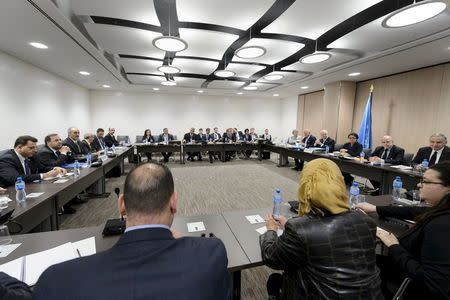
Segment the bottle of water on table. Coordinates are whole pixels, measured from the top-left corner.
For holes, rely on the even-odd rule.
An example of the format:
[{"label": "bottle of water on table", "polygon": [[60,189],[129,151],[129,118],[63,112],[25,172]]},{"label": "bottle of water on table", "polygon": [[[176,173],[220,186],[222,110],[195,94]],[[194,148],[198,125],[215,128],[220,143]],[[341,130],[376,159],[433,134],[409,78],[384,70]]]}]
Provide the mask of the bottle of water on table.
[{"label": "bottle of water on table", "polygon": [[273,217],[276,218],[280,217],[281,213],[281,207],[282,203],[281,190],[278,188],[276,188],[274,193],[273,200],[274,205],[273,208]]},{"label": "bottle of water on table", "polygon": [[393,186],[392,195],[393,200],[397,200],[398,201],[401,197],[402,181],[400,177],[401,176],[396,176],[396,177],[393,182]]},{"label": "bottle of water on table", "polygon": [[81,173],[80,167],[81,168],[80,164],[77,159],[76,161],[75,159],[74,166],[74,175],[75,177],[79,177]]},{"label": "bottle of water on table", "polygon": [[360,190],[357,182],[353,182],[351,187],[350,190],[349,201],[350,207],[351,209],[355,209],[357,202],[358,204],[359,193],[360,195]]},{"label": "bottle of water on table", "polygon": [[17,177],[15,185],[16,193],[16,200],[18,204],[23,203],[27,200],[26,199],[25,183],[22,179],[22,177]]}]

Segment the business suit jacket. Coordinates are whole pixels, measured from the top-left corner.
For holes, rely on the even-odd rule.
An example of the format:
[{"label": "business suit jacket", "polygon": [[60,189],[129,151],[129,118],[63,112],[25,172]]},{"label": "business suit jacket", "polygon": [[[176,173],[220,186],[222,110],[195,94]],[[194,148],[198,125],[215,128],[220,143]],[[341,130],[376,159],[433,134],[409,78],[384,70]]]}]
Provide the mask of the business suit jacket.
[{"label": "business suit jacket", "polygon": [[109,134],[105,135],[104,140],[105,144],[107,147],[118,146],[119,144],[120,143],[116,140],[115,136],[113,136],[108,133]]},{"label": "business suit jacket", "polygon": [[[335,140],[329,137],[327,137],[324,142],[324,139],[319,139],[319,145],[321,148],[325,148],[327,145],[329,148],[329,152],[333,152],[335,147]],[[317,146],[317,143],[316,144]]]},{"label": "business suit jacket", "polygon": [[[220,133],[216,133],[214,132],[210,135],[212,135],[212,140],[215,141],[219,141],[223,138],[222,137]],[[214,136],[217,135],[217,138]]]},{"label": "business suit jacket", "polygon": [[84,152],[86,153],[90,153],[95,152],[95,150],[93,146],[89,144],[86,140],[84,140],[81,142],[84,148]]},{"label": "business suit jacket", "polygon": [[140,142],[144,143],[148,142],[149,143],[155,143],[155,141],[153,137],[154,136],[150,136],[148,137],[143,137],[142,141]]},{"label": "business suit jacket", "polygon": [[14,185],[17,177],[21,177],[26,182],[31,182],[35,180],[41,180],[40,173],[44,173],[49,171],[53,169],[52,167],[46,167],[41,164],[37,156],[30,158],[29,161],[30,174],[26,175],[25,174],[24,170],[19,158],[13,149],[9,150],[0,157],[0,186],[8,187]]},{"label": "business suit jacket", "polygon": [[[424,159],[425,159],[429,160],[431,155],[433,151],[431,147],[423,147],[421,148],[420,148],[412,161],[413,164],[421,164]],[[450,149],[448,146],[444,146],[444,148],[442,152],[438,162],[435,163],[446,161],[450,161]]]},{"label": "business suit jacket", "polygon": [[0,271],[0,299],[15,300],[32,300],[32,291],[28,285]]},{"label": "business suit jacket", "polygon": [[187,143],[193,142],[197,141],[197,136],[194,132],[192,135],[192,138],[190,133],[186,133],[183,138]]},{"label": "business suit jacket", "polygon": [[96,136],[94,138],[93,145],[92,145],[96,152],[100,151],[105,149],[105,145],[104,140],[102,137],[101,139]]},{"label": "business suit jacket", "polygon": [[230,142],[231,139],[232,142],[236,142],[236,135],[233,133],[230,138],[227,133],[224,133],[222,137],[222,142],[226,143]]},{"label": "business suit jacket", "polygon": [[47,167],[58,167],[64,164],[68,160],[68,156],[57,151],[56,153],[51,149],[47,146],[44,147],[38,151],[38,157],[41,164]]},{"label": "business suit jacket", "polygon": [[81,142],[81,141],[78,140],[75,142],[71,139],[68,137],[63,141],[63,145],[64,145],[69,147],[71,151],[71,155],[80,155],[87,154],[87,152],[85,152],[85,148]]},{"label": "business suit jacket", "polygon": [[[164,142],[164,134],[160,134],[158,140],[158,142]],[[172,134],[168,134],[168,141],[170,141],[174,140],[174,138]]]},{"label": "business suit jacket", "polygon": [[266,140],[267,141],[271,142],[272,140],[270,133],[266,139],[265,134],[263,134],[259,136],[261,137],[259,138],[262,138]]},{"label": "business suit jacket", "polygon": [[308,135],[310,136],[307,136],[302,139],[302,143],[305,143],[307,140],[307,143],[305,145],[306,148],[310,147],[314,147],[316,139],[317,138],[312,135]]},{"label": "business suit jacket", "polygon": [[243,135],[242,131],[237,131],[239,132],[235,133],[236,136],[236,140],[243,140],[244,138],[244,133]]},{"label": "business suit jacket", "polygon": [[[385,163],[389,163],[395,165],[399,165],[403,163],[404,152],[406,152],[402,148],[395,145],[393,145],[390,150],[388,155],[385,160]],[[376,156],[380,158],[382,158],[383,152],[384,152],[384,148],[383,146],[379,146],[372,152],[371,157]]]},{"label": "business suit jacket", "polygon": [[360,143],[356,142],[355,143],[352,147],[350,143],[345,143],[342,148],[343,149],[347,149],[347,153],[352,156],[355,157],[359,157],[360,153],[363,151],[363,147]]},{"label": "business suit jacket", "polygon": [[197,134],[196,137],[196,141],[199,142],[205,142],[207,141],[206,136],[205,134]]},{"label": "business suit jacket", "polygon": [[214,141],[214,134],[212,133],[205,133],[205,138],[207,142]]},{"label": "business suit jacket", "polygon": [[243,139],[245,142],[251,142],[252,140],[252,136],[249,134],[244,134]]},{"label": "business suit jacket", "polygon": [[93,299],[97,300],[106,299],[162,299],[166,300],[193,299],[199,300],[222,299],[228,299],[230,291],[230,280],[227,268],[227,258],[225,248],[222,242],[216,238],[187,237],[174,239],[170,231],[162,228],[148,228],[135,230],[125,233],[111,249],[96,254],[55,265],[46,270],[41,276],[34,289],[35,300],[46,299]]}]

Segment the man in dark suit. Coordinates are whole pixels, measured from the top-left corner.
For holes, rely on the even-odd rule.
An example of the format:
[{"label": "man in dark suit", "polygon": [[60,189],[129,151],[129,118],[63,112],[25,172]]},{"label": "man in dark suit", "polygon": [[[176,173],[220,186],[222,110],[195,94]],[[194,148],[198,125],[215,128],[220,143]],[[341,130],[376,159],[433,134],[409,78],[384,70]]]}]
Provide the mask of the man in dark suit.
[{"label": "man in dark suit", "polygon": [[17,177],[21,177],[26,182],[30,182],[56,176],[60,174],[65,174],[66,170],[59,167],[47,167],[42,165],[36,155],[37,151],[37,139],[31,136],[21,136],[16,139],[14,146],[14,149],[9,150],[0,157],[0,185],[5,187],[12,186],[15,184]]},{"label": "man in dark suit", "polygon": [[[184,135],[183,140],[183,142],[188,144],[192,144],[197,142],[197,136],[195,133],[195,128],[190,128],[190,131]],[[187,160],[190,161],[194,161],[194,156],[199,155],[195,152],[186,152],[188,156]]]},{"label": "man in dark suit", "polygon": [[[302,144],[305,148],[314,147],[314,146],[316,142],[316,137],[312,135],[310,130],[308,129],[304,129],[303,132],[304,136],[302,140],[301,141]],[[296,159],[294,159],[295,163],[295,167],[293,169],[297,171],[301,171],[302,170],[304,165],[304,161]]]},{"label": "man in dark suit", "polygon": [[125,180],[124,194],[120,195],[118,202],[120,214],[127,216],[125,233],[111,249],[92,255],[51,266],[40,277],[34,289],[34,299],[131,299],[194,299],[199,300],[230,299],[230,278],[227,268],[228,261],[224,245],[219,238],[183,237],[175,231],[170,229],[177,209],[177,195],[174,191],[174,182],[170,170],[163,165],[148,163],[133,169]]},{"label": "man in dark suit", "polygon": [[447,145],[447,139],[445,135],[441,133],[437,133],[430,136],[430,147],[424,147],[420,148],[411,163],[419,166],[425,158],[429,161],[429,167],[433,166],[437,163],[450,160],[450,149]]},{"label": "man in dark suit", "polygon": [[272,138],[270,134],[269,135],[269,130],[267,129],[265,129],[264,134],[263,134],[259,137],[261,138],[268,142],[272,142]]},{"label": "man in dark suit", "polygon": [[[222,137],[222,142],[225,143],[235,143],[236,141],[236,136],[234,133],[234,132],[233,128],[228,128]],[[235,152],[233,151],[226,151],[225,154],[225,161],[230,161],[232,157],[235,157]]]},{"label": "man in dark suit", "polygon": [[240,131],[236,128],[234,128],[234,134],[236,135],[236,139],[237,141],[241,141],[244,140],[244,135],[242,131]]},{"label": "man in dark suit", "polygon": [[369,159],[370,162],[379,163],[388,163],[394,165],[399,165],[403,163],[404,152],[406,152],[402,148],[395,145],[392,137],[388,135],[384,135],[381,140],[382,146],[378,146],[372,153]]},{"label": "man in dark suit", "polygon": [[74,127],[70,127],[68,130],[68,137],[63,141],[63,145],[68,147],[70,148],[71,158],[76,155],[82,155],[87,154],[84,149],[83,145],[79,139],[80,135],[80,132],[78,128]]},{"label": "man in dark suit", "polygon": [[47,167],[54,167],[63,165],[68,159],[68,153],[70,152],[70,148],[67,146],[62,146],[62,141],[58,134],[50,134],[45,137],[45,147],[39,150],[38,153],[39,160],[41,164]]},{"label": "man in dark suit", "polygon": [[94,146],[93,148],[94,135],[91,133],[85,133],[84,136],[84,138],[82,142],[84,148],[84,152],[88,153],[92,153],[96,152]]},{"label": "man in dark suit", "polygon": [[[164,128],[163,131],[164,132],[160,135],[159,136],[158,142],[160,143],[169,144],[170,141],[174,140],[174,139],[173,135],[169,134],[168,128]],[[164,162],[166,162],[166,164],[169,160],[169,158],[172,154],[172,152],[161,152],[161,153],[164,158]]]},{"label": "man in dark suit", "polygon": [[115,128],[109,128],[109,132],[108,133],[104,138],[105,145],[108,147],[112,147],[113,145],[115,146],[119,146],[120,143],[119,143],[114,135],[115,133]]},{"label": "man in dark suit", "polygon": [[94,137],[93,146],[93,147],[97,153],[99,151],[104,151],[106,146],[104,142],[104,129],[100,128],[98,128],[96,132],[96,136]]},{"label": "man in dark suit", "polygon": [[328,131],[323,129],[323,130],[320,131],[321,138],[320,139],[315,141],[315,145],[316,147],[325,148],[328,146],[329,151],[330,153],[334,152],[335,144],[335,140],[329,137],[328,135]]}]

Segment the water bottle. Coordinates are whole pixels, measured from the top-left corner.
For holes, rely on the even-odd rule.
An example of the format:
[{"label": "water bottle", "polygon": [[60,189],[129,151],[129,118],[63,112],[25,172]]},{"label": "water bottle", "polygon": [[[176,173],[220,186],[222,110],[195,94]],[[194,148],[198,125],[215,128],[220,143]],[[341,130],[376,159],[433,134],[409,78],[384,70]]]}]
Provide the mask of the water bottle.
[{"label": "water bottle", "polygon": [[325,154],[329,154],[329,147],[327,144],[325,147]]},{"label": "water bottle", "polygon": [[17,177],[16,184],[15,182],[16,196],[16,200],[18,204],[23,203],[27,200],[26,199],[25,182],[22,179],[22,177]]},{"label": "water bottle", "polygon": [[112,149],[112,153],[116,153],[116,149],[114,143],[111,148]]},{"label": "water bottle", "polygon": [[360,190],[357,182],[353,182],[351,187],[350,190],[349,200],[350,208],[353,209],[355,208],[357,203],[358,203],[358,199],[360,192]]},{"label": "water bottle", "polygon": [[88,166],[90,167],[92,163],[92,154],[90,153],[89,152],[86,156],[86,161]]},{"label": "water bottle", "polygon": [[365,153],[362,151],[359,156],[361,162],[363,162],[364,161]]},{"label": "water bottle", "polygon": [[429,165],[429,161],[426,159],[424,159],[421,164],[422,170],[424,171],[428,169]]},{"label": "water bottle", "polygon": [[80,164],[77,159],[76,161],[75,159],[74,166],[74,176],[76,177],[80,176],[81,171],[80,168]]},{"label": "water bottle", "polygon": [[393,200],[399,200],[401,197],[402,181],[400,177],[401,176],[396,176],[396,177],[393,182],[393,187],[392,194]]},{"label": "water bottle", "polygon": [[280,217],[281,213],[281,206],[282,202],[281,191],[279,188],[276,188],[274,193],[273,200],[274,205],[273,208],[273,217],[276,218]]}]

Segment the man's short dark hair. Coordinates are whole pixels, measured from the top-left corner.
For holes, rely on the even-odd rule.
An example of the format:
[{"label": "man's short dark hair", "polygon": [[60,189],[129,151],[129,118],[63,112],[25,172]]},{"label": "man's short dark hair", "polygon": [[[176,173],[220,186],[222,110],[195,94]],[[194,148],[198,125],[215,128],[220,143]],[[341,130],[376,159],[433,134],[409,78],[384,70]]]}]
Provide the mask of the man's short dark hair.
[{"label": "man's short dark hair", "polygon": [[147,163],[137,167],[130,172],[125,180],[124,191],[124,198],[127,214],[133,214],[154,215],[162,212],[169,202],[170,198],[174,192],[174,184],[172,175],[169,169],[164,165],[156,163]]},{"label": "man's short dark hair", "polygon": [[44,140],[46,146],[49,142],[51,142],[52,137],[58,136],[58,134],[54,133],[47,135]]},{"label": "man's short dark hair", "polygon": [[96,131],[96,133],[103,132],[104,132],[104,129],[102,128],[98,128]]},{"label": "man's short dark hair", "polygon": [[39,141],[34,137],[27,135],[24,136],[19,136],[16,140],[14,144],[14,148],[16,148],[18,146],[23,146],[27,144],[29,140],[30,141],[35,143]]}]

